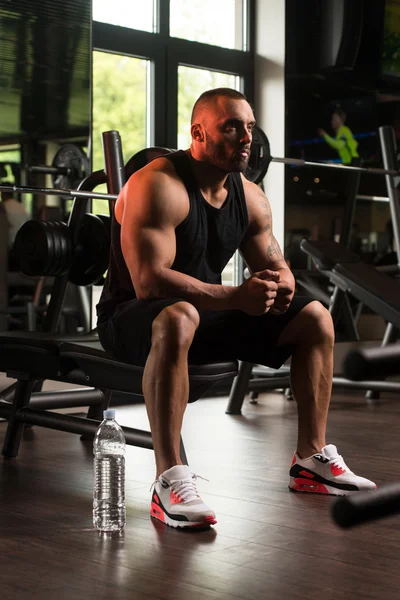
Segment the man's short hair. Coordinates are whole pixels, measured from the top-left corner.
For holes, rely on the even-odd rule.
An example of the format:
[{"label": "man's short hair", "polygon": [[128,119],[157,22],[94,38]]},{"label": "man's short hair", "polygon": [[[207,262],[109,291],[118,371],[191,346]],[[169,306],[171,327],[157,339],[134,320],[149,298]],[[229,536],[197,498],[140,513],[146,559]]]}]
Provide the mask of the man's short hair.
[{"label": "man's short hair", "polygon": [[191,120],[191,124],[195,124],[198,119],[201,112],[208,106],[210,102],[217,98],[222,97],[234,99],[247,100],[246,96],[242,93],[238,91],[231,88],[224,88],[222,87],[209,90],[202,93],[196,101],[193,107],[192,111]]}]

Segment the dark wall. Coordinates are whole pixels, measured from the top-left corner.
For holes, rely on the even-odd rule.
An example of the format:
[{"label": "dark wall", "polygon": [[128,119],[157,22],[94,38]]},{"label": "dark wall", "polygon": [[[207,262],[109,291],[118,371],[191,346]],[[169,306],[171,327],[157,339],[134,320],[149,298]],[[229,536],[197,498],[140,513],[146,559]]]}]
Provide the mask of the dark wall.
[{"label": "dark wall", "polygon": [[2,2],[0,8],[0,143],[19,142],[25,139],[68,138],[79,136],[88,137],[90,125],[91,13],[91,0],[69,0],[63,3],[56,0],[15,0]]},{"label": "dark wall", "polygon": [[[336,135],[331,127],[331,116],[334,109],[340,106],[347,114],[347,123],[358,141],[358,149],[365,166],[382,166],[378,129],[381,125],[392,124],[400,135],[400,77],[396,77],[395,65],[391,66],[389,53],[396,57],[396,42],[400,54],[400,37],[387,30],[395,25],[400,3],[393,0],[311,0],[303,2],[286,0],[286,155],[319,161],[333,161],[340,160],[337,151],[329,147],[317,132],[319,128],[325,129],[329,135]],[[343,191],[346,177],[340,172],[319,168],[295,169],[288,167],[286,171],[286,231],[296,229],[308,229],[326,239],[338,232],[344,212]],[[367,235],[371,231],[383,231],[389,218],[388,205],[377,210],[373,203],[360,201],[357,206],[356,220],[361,233]],[[383,196],[387,195],[384,177],[362,175],[359,194]],[[388,77],[388,63],[392,71]]]}]

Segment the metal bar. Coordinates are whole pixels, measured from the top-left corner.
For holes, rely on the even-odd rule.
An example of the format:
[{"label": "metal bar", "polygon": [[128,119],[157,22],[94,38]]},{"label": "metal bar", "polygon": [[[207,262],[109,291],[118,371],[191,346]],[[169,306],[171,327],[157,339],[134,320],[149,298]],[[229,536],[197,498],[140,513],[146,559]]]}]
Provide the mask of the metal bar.
[{"label": "metal bar", "polygon": [[400,356],[400,344],[391,343],[384,347],[380,346],[369,348],[360,348],[349,351],[344,359],[343,370],[346,377],[354,381],[364,380],[367,376],[371,378],[383,378],[394,375],[399,374]]},{"label": "metal bar", "polygon": [[[27,407],[17,411],[16,417],[18,422],[41,426],[62,431],[84,435],[94,435],[100,425],[100,421],[79,417],[40,410]],[[124,433],[127,444],[149,449],[153,449],[153,445],[151,433],[146,431],[125,427],[123,425],[122,429]]]},{"label": "metal bar", "polygon": [[364,200],[375,201],[388,202],[389,200],[390,199],[386,196],[380,196],[362,195],[358,194],[357,197],[357,199]]},{"label": "metal bar", "polygon": [[30,408],[45,409],[54,409],[91,406],[104,402],[104,395],[101,390],[94,388],[78,388],[76,389],[55,390],[43,392],[36,392],[32,393],[29,405]]},{"label": "metal bar", "polygon": [[[125,173],[122,150],[122,144],[120,135],[118,131],[111,131],[102,133],[103,152],[105,167],[104,171],[107,175],[107,192],[118,195],[126,181]],[[109,207],[110,215],[113,217],[115,205],[115,200],[109,200]]]},{"label": "metal bar", "polygon": [[333,376],[333,385],[334,389],[339,388],[345,388],[363,390],[372,390],[386,392],[394,392],[399,393],[400,389],[400,382],[391,381],[371,380],[367,380],[355,381],[340,377]]},{"label": "metal bar", "polygon": [[[76,198],[93,198],[107,200],[111,202],[115,202],[117,198],[117,194],[83,191],[85,190],[73,190],[53,188],[42,188],[30,186],[12,186],[0,185],[0,192],[7,192],[19,194],[27,194],[29,193],[36,194],[62,196],[68,196]],[[373,174],[400,176],[400,171],[396,170],[378,168],[349,166],[340,164],[306,161],[307,160],[292,158],[284,158],[272,157],[271,162],[281,163],[301,167],[307,166],[314,167],[319,167],[344,170]],[[123,179],[122,175],[120,172],[117,176],[117,182],[120,183]]]},{"label": "metal bar", "polygon": [[60,174],[64,174],[68,175],[71,173],[71,169],[66,167],[62,167],[42,166],[29,166],[27,167],[28,171],[38,173],[53,174],[55,175]]},{"label": "metal bar", "polygon": [[37,194],[50,195],[65,196],[65,195],[77,198],[96,198],[106,200],[116,200],[118,195],[78,190],[68,190],[53,188],[44,188],[21,186],[10,186],[0,185],[0,192],[7,192],[21,194],[25,194],[30,193]]},{"label": "metal bar", "polygon": [[252,375],[253,363],[241,362],[238,375],[234,380],[231,389],[228,404],[226,411],[227,414],[241,414],[241,410],[244,399],[248,391],[249,382]]},{"label": "metal bar", "polygon": [[364,523],[400,513],[400,483],[392,483],[394,484],[385,485],[372,493],[368,491],[342,497],[333,504],[331,510],[332,517],[336,524],[344,528],[352,527]]},{"label": "metal bar", "polygon": [[[385,178],[387,191],[390,202],[390,211],[392,223],[395,246],[395,250],[397,251],[397,263],[400,267],[400,201],[397,187],[398,183],[398,179],[387,175]],[[395,134],[392,126],[384,126],[379,128],[379,135],[383,159],[383,163],[386,169],[392,169],[398,164],[397,159],[397,152]]]},{"label": "metal bar", "polygon": [[364,167],[351,166],[340,164],[308,161],[303,159],[289,158],[282,158],[272,157],[270,161],[301,167],[307,166],[314,167],[319,167],[352,171],[372,174],[400,176],[400,170],[395,170],[378,168]]}]

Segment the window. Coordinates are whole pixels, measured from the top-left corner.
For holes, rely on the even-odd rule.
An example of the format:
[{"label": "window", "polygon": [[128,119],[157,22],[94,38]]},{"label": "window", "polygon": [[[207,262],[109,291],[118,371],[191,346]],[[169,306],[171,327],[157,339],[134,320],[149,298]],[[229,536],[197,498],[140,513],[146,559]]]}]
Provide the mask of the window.
[{"label": "window", "polygon": [[[21,167],[21,153],[19,149],[9,147],[7,150],[0,150],[0,183],[4,185],[20,185],[21,181],[21,177],[20,173]],[[32,204],[33,194],[23,194],[18,198],[23,203],[28,213],[32,215]]]},{"label": "window", "polygon": [[240,77],[231,74],[179,65],[178,70],[178,148],[183,149],[188,148],[191,142],[190,127],[191,110],[198,97],[206,90],[221,87],[229,87],[240,91],[241,82]]},{"label": "window", "polygon": [[170,0],[170,36],[233,49],[243,50],[247,49],[247,0]]},{"label": "window", "polygon": [[155,27],[154,0],[93,0],[93,20],[104,23],[150,32],[155,32]]},{"label": "window", "polygon": [[[150,62],[139,58],[93,51],[93,115],[92,138],[92,157],[93,171],[104,168],[104,161],[102,143],[102,131],[118,130],[121,136],[124,160],[125,164],[135,153],[149,145],[148,122],[149,118],[148,97],[148,85]],[[104,200],[93,200],[93,212],[103,213],[108,209]],[[99,188],[95,191],[107,191]]]}]

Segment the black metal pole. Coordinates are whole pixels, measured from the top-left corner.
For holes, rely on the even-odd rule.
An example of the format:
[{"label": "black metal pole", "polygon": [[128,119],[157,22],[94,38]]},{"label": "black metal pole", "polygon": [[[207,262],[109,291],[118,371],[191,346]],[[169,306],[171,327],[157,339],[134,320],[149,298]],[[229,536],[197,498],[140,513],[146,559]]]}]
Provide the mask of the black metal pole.
[{"label": "black metal pole", "polygon": [[[109,194],[119,194],[126,180],[125,173],[122,150],[122,144],[119,132],[117,131],[106,131],[102,135],[104,160],[105,162],[105,172],[107,176],[107,187]],[[109,200],[110,212],[111,216],[114,212],[115,200]]]},{"label": "black metal pole", "polygon": [[[387,190],[390,204],[390,210],[397,256],[397,264],[400,265],[400,210],[399,195],[397,187],[399,180],[392,175],[388,174],[385,177]],[[393,127],[389,126],[384,126],[379,128],[379,133],[384,167],[391,170],[398,168],[396,142]]]},{"label": "black metal pole", "polygon": [[[61,414],[50,411],[44,411],[27,407],[17,412],[17,421],[31,424],[71,433],[94,436],[100,424],[100,421],[69,415]],[[127,427],[122,427],[127,444],[149,449],[153,449],[153,445],[151,433],[149,432]]]}]

